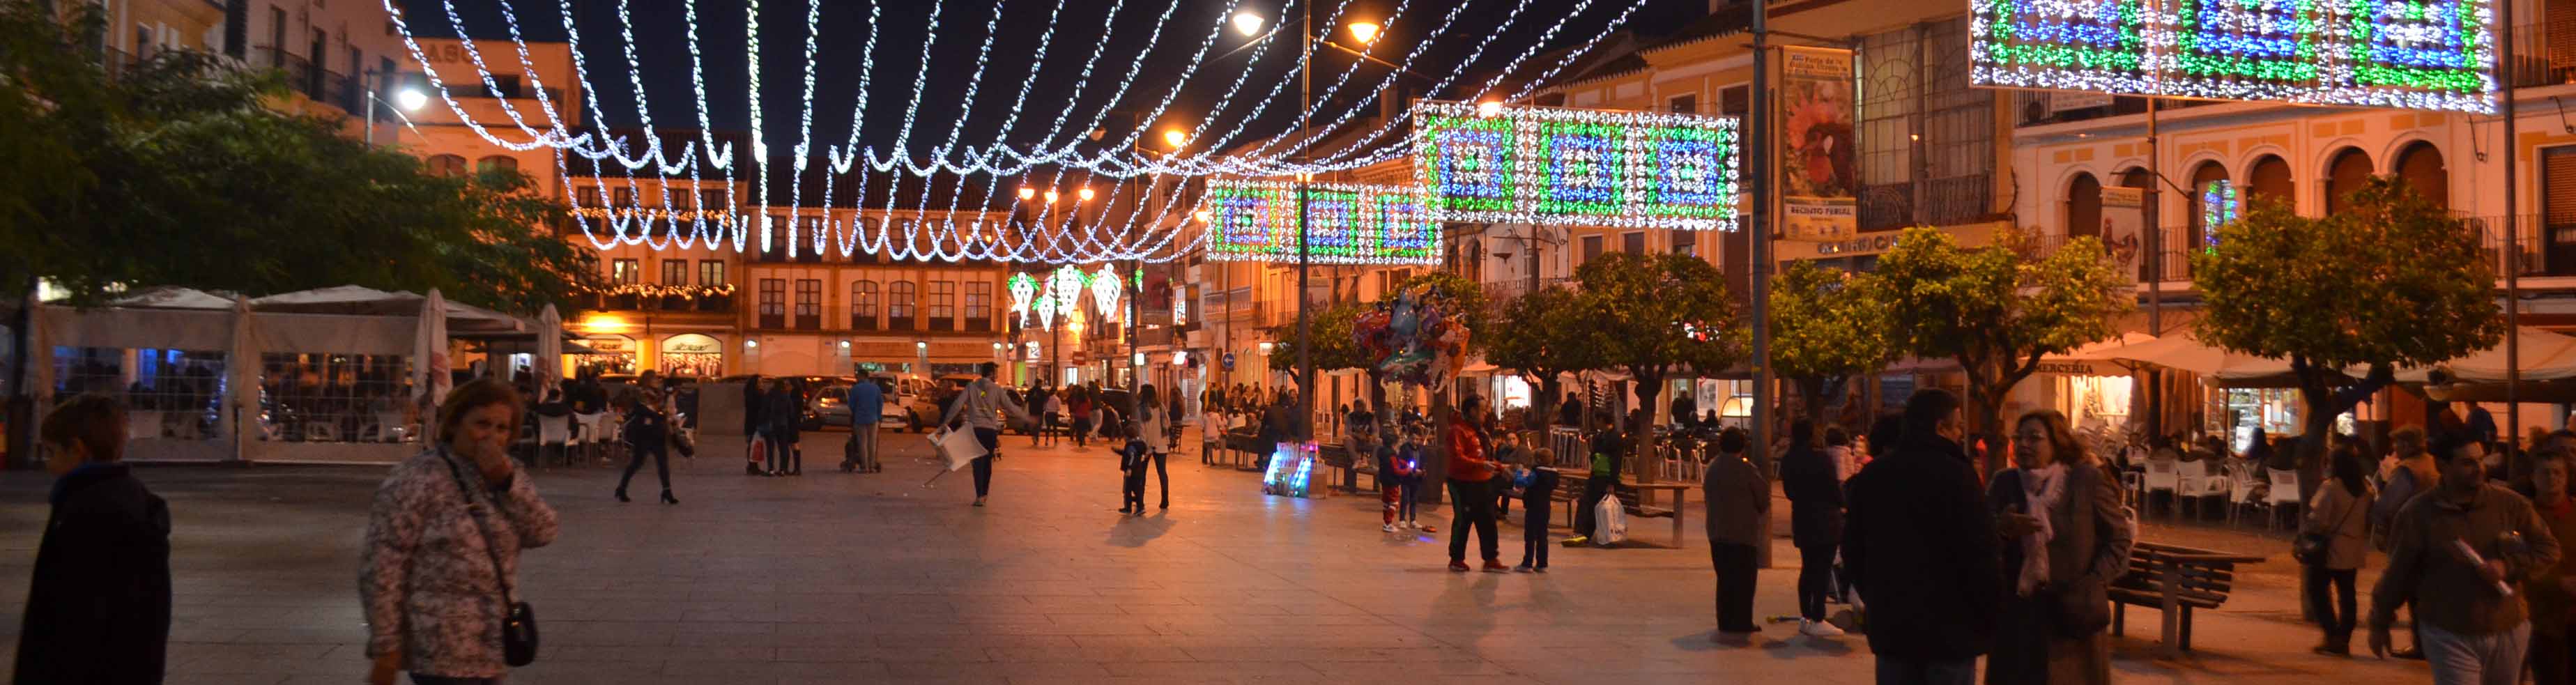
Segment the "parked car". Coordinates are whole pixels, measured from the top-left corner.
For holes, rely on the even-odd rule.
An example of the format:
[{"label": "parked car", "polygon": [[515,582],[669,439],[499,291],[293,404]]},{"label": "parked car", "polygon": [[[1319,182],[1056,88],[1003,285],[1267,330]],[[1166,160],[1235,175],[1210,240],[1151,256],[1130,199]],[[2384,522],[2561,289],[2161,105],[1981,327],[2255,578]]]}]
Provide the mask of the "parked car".
[{"label": "parked car", "polygon": [[[972,374],[951,374],[932,379],[908,378],[903,380],[915,382],[910,389],[910,396],[901,404],[905,427],[917,432],[927,432],[936,426],[946,409],[948,400],[980,377]],[[889,415],[895,413],[890,404]]]}]

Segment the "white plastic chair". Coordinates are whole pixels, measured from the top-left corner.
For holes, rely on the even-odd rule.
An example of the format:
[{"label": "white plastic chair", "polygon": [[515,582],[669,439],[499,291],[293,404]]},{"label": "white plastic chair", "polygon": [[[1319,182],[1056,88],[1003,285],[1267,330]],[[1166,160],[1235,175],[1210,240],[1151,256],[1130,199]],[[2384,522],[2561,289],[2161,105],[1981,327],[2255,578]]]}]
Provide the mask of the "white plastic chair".
[{"label": "white plastic chair", "polygon": [[2206,462],[2177,463],[2178,476],[2175,491],[2175,518],[2179,520],[2181,506],[2184,501],[2188,500],[2192,502],[2194,515],[2200,514],[2200,504],[2198,500],[2206,494]]},{"label": "white plastic chair", "polygon": [[2231,525],[2239,518],[2243,510],[2249,507],[2263,509],[2263,503],[2254,497],[2259,485],[2263,482],[2254,472],[2254,467],[2231,467],[2228,479],[2230,486],[2228,497],[2230,507],[2228,519]]},{"label": "white plastic chair", "polygon": [[569,415],[559,416],[551,416],[539,415],[536,422],[538,433],[537,445],[540,464],[550,448],[554,449],[561,453],[571,441],[573,434],[573,417]]},{"label": "white plastic chair", "polygon": [[[2178,461],[2152,459],[2147,462],[2147,468],[2143,478],[2145,497],[2140,498],[2142,507],[2151,505],[2152,495],[2157,492],[2164,492],[2173,495],[2179,492],[2179,476]],[[2178,509],[2179,497],[2173,502],[2174,508]]]},{"label": "white plastic chair", "polygon": [[2285,508],[2295,509],[2304,503],[2300,489],[2297,472],[2293,470],[2267,469],[2268,474],[2269,490],[2265,499],[2267,522],[2267,529],[2273,528],[2279,519],[2278,512]]}]

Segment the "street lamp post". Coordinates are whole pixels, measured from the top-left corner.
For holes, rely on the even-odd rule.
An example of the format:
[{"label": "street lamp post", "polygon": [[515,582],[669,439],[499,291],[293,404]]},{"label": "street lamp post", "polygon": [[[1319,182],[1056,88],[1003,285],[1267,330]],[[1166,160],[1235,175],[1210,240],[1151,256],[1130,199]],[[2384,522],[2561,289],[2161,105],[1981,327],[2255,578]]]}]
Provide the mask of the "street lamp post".
[{"label": "street lamp post", "polygon": [[[377,104],[382,101],[378,94],[383,88],[382,81],[393,74],[373,69],[367,71],[364,78],[369,84],[364,88],[366,97],[364,137],[366,146],[372,148],[376,144],[374,135]],[[406,88],[396,93],[396,102],[386,104],[393,105],[398,117],[400,112],[416,110],[426,102],[426,95],[415,89]]]},{"label": "street lamp post", "polygon": [[[1299,172],[1295,188],[1298,216],[1296,309],[1297,315],[1298,416],[1294,429],[1299,440],[1313,440],[1314,391],[1317,373],[1311,354],[1311,315],[1308,298],[1311,263],[1311,209],[1308,195],[1312,173]],[[1298,26],[1302,48],[1300,64],[1299,162],[1311,162],[1312,58],[1318,39],[1311,20],[1311,5],[1300,5],[1300,16],[1293,22]],[[1237,31],[1247,35],[1260,33],[1264,21],[1257,15],[1246,12],[1235,15],[1231,20]],[[1356,22],[1348,26],[1356,40],[1365,45],[1379,36],[1381,27],[1375,23]],[[1364,53],[1325,41],[1327,45],[1376,61]]]}]

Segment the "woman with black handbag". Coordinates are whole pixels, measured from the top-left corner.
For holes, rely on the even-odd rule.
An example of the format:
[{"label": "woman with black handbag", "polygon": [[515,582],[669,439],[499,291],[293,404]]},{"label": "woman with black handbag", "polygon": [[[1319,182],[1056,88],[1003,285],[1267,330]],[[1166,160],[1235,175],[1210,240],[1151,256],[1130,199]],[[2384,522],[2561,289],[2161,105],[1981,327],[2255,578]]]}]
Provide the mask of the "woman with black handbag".
[{"label": "woman with black handbag", "polygon": [[2109,622],[2108,581],[2125,572],[2135,532],[2119,481],[2105,472],[2085,451],[2063,415],[2050,409],[2026,413],[2016,422],[2011,445],[2015,467],[1996,476],[1988,494],[2003,539],[2005,608],[1999,615],[1984,682],[1993,685],[2110,684],[2107,626]]},{"label": "woman with black handbag", "polygon": [[440,407],[432,448],[396,466],[377,492],[370,512],[358,586],[370,634],[365,654],[374,662],[369,683],[392,685],[397,671],[408,672],[416,685],[498,685],[510,668],[532,662],[536,647],[535,616],[526,603],[516,602],[514,577],[520,550],[548,545],[558,533],[557,515],[538,495],[528,474],[505,451],[517,430],[522,400],[508,384],[488,377],[458,386]]},{"label": "woman with black handbag", "polygon": [[[2350,441],[2335,446],[2329,461],[2331,480],[2309,503],[2301,531],[2293,544],[2293,555],[2301,564],[2306,575],[2306,600],[2323,628],[2324,641],[2311,651],[2326,656],[2350,656],[2349,642],[2357,622],[2355,586],[2357,572],[2365,560],[2368,547],[2368,517],[2361,513],[2369,510],[2373,500],[2358,451]],[[2328,601],[2331,589],[2339,602]]]}]

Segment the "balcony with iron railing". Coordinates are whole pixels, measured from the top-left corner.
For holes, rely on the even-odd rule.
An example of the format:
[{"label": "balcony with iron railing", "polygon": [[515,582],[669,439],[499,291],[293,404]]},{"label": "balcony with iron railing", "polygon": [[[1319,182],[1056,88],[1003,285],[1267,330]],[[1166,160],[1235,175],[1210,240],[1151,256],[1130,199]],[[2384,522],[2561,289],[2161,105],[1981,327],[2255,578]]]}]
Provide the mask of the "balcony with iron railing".
[{"label": "balcony with iron railing", "polygon": [[[2512,222],[2515,241],[2507,250],[2504,216],[2460,216],[2464,229],[2473,234],[2481,256],[2500,280],[2508,270],[2523,278],[2576,277],[2576,216],[2552,225],[2539,215],[2525,215]],[[2209,248],[2188,246],[2189,226],[2174,226],[2163,229],[2166,246],[2154,255],[2158,260],[2147,260],[2148,254],[2122,255],[2115,248],[2113,258],[2129,262],[2141,286],[2160,272],[2162,284],[2182,284],[2194,281],[2193,257]],[[2067,241],[2064,236],[2049,236],[2041,241],[2042,249],[2053,249]]]}]

